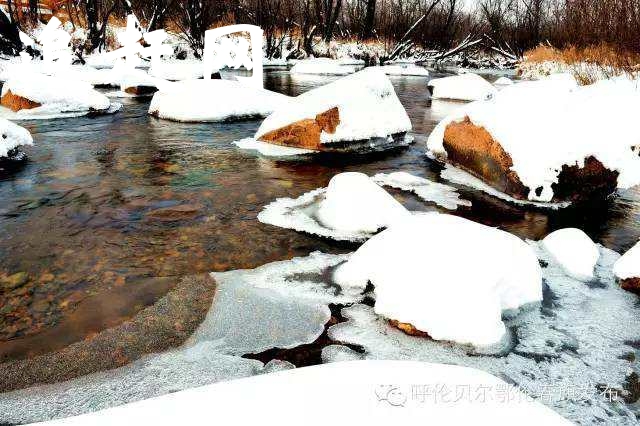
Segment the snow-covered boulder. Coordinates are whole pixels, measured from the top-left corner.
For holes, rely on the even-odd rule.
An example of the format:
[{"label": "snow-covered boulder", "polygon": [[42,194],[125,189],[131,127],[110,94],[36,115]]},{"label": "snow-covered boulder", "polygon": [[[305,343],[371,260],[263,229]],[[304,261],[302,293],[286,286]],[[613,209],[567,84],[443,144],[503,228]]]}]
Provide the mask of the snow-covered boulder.
[{"label": "snow-covered boulder", "polygon": [[499,78],[492,84],[500,88],[507,86],[510,86],[514,84],[513,80],[512,80],[509,78],[504,76]]},{"label": "snow-covered boulder", "polygon": [[340,61],[328,58],[310,58],[312,59],[298,60],[289,72],[293,74],[304,74],[327,75],[334,75],[341,76],[354,73],[356,70],[354,66],[346,65],[342,64]]},{"label": "snow-covered boulder", "polygon": [[202,61],[192,60],[185,60],[183,61],[165,61],[156,63],[151,66],[148,72],[149,75],[155,77],[170,81],[177,81],[198,79],[203,77],[203,71],[204,67]]},{"label": "snow-covered boulder", "polygon": [[552,258],[562,267],[566,274],[578,280],[587,281],[594,279],[594,270],[600,256],[599,248],[583,230],[572,228],[565,228],[552,233],[543,239],[542,245]]},{"label": "snow-covered boulder", "polygon": [[400,102],[388,77],[378,69],[369,68],[299,95],[267,117],[258,130],[254,138],[259,141],[284,146],[320,151],[339,150],[349,145],[364,141],[368,146],[379,145],[395,147],[406,143],[406,132],[411,131],[411,122],[404,108]]},{"label": "snow-covered boulder", "polygon": [[0,101],[0,105],[11,110],[16,113],[16,117],[35,118],[39,116],[72,115],[78,115],[90,113],[104,113],[109,111],[111,103],[106,96],[98,92],[88,83],[59,76],[54,77],[35,72],[26,72],[19,76],[15,75],[4,84]]},{"label": "snow-covered boulder", "polygon": [[481,346],[497,344],[504,338],[506,329],[502,319],[503,311],[517,309],[524,305],[542,300],[542,288],[541,269],[534,251],[529,245],[514,235],[455,216],[435,213],[413,216],[397,223],[369,240],[351,256],[350,260],[335,271],[334,280],[340,285],[353,285],[370,282],[375,288],[375,313],[394,321],[405,331],[427,333],[431,338]]},{"label": "snow-covered boulder", "polygon": [[496,88],[482,77],[476,74],[470,73],[434,79],[429,81],[428,86],[432,99],[445,99],[465,101],[472,101],[483,100],[491,97],[497,92]]},{"label": "snow-covered boulder", "polygon": [[264,89],[258,89],[236,81],[226,80],[188,80],[174,83],[165,90],[161,90],[154,95],[148,113],[159,118],[183,122],[218,122],[260,117],[264,117],[276,109],[288,105],[290,97]]},{"label": "snow-covered boulder", "polygon": [[622,288],[640,295],[640,242],[635,245],[618,260],[614,265],[614,273],[617,279],[620,280]]},{"label": "snow-covered boulder", "polygon": [[264,223],[343,241],[364,241],[380,230],[405,219],[411,215],[399,202],[367,176],[361,173],[347,172],[332,177],[328,187],[309,192],[296,199],[281,198],[266,206],[258,216],[258,220]]},{"label": "snow-covered boulder", "polygon": [[408,76],[429,77],[429,71],[423,67],[412,64],[399,64],[385,65],[380,67],[386,75],[395,76]]},{"label": "snow-covered boulder", "polygon": [[535,82],[523,82],[503,89],[490,99],[471,103],[455,111],[438,124],[428,139],[428,151],[432,156],[455,165],[478,177],[497,190],[519,200],[547,203],[576,202],[605,198],[619,188],[628,188],[640,183],[640,158],[634,148],[640,145],[640,133],[634,111],[640,107],[640,86],[634,81],[620,79],[579,87],[572,76],[559,76]]},{"label": "snow-covered boulder", "polygon": [[0,163],[6,160],[19,160],[23,158],[23,154],[19,150],[20,146],[33,145],[33,138],[28,130],[3,118],[0,118]]}]

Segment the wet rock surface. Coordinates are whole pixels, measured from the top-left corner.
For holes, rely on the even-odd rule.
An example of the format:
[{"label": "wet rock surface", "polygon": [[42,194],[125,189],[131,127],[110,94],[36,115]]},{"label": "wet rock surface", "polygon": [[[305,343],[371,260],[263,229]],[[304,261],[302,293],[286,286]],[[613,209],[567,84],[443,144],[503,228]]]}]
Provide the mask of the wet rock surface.
[{"label": "wet rock surface", "polygon": [[278,145],[322,151],[324,149],[320,140],[321,133],[324,132],[331,134],[335,133],[337,125],[340,124],[340,114],[338,106],[319,114],[313,119],[306,119],[295,122],[287,126],[269,132],[261,136],[258,140]]}]

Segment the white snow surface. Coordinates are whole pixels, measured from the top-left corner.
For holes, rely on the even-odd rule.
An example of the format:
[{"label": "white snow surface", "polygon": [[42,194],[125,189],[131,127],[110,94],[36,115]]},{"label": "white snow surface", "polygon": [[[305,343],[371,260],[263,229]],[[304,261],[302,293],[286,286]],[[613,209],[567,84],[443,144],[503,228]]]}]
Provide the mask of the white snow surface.
[{"label": "white snow surface", "polygon": [[148,71],[149,75],[155,77],[171,81],[177,81],[198,79],[203,77],[203,72],[204,66],[201,60],[177,60],[175,61],[162,61],[152,65]]},{"label": "white snow surface", "polygon": [[394,76],[408,76],[427,77],[429,76],[429,72],[426,68],[409,63],[410,64],[397,64],[387,65],[381,66],[382,71],[387,75]]},{"label": "white snow surface", "polygon": [[471,202],[460,198],[456,188],[413,175],[406,172],[393,172],[388,174],[382,173],[377,174],[371,179],[382,186],[386,186],[415,193],[421,199],[428,202],[433,202],[446,209],[455,210],[460,206],[471,206]]},{"label": "white snow surface", "polygon": [[278,108],[288,105],[291,98],[285,95],[263,89],[254,88],[236,81],[228,80],[186,80],[169,85],[166,91],[162,89],[154,95],[148,113],[155,113],[161,118],[183,122],[216,122],[255,117],[264,117]]},{"label": "white snow surface", "polygon": [[501,87],[506,86],[510,86],[514,84],[514,81],[509,78],[505,76],[503,76],[499,78],[493,83],[496,86]]},{"label": "white snow surface", "polygon": [[19,75],[12,75],[10,79],[6,81],[2,89],[2,96],[10,90],[13,94],[21,96],[35,102],[42,104],[42,106],[25,112],[31,115],[46,109],[49,113],[54,110],[62,113],[87,112],[91,110],[100,111],[108,110],[111,104],[106,96],[98,92],[88,83],[59,76],[54,77],[35,72],[29,71],[25,68],[23,73]]},{"label": "white snow surface", "polygon": [[304,194],[297,199],[281,198],[266,206],[258,216],[258,220],[264,223],[343,241],[364,241],[380,230],[389,226],[396,222],[405,220],[412,214],[365,174],[349,172],[337,175],[332,178],[327,188],[321,188]]},{"label": "white snow surface", "polygon": [[640,278],[640,242],[638,242],[617,261],[614,266],[614,272],[617,278],[623,280],[633,278]]},{"label": "white snow surface", "polygon": [[356,69],[354,66],[342,64],[340,61],[328,58],[312,58],[310,59],[300,60],[295,62],[295,65],[291,68],[290,73],[295,74],[334,75],[342,76],[354,73]]},{"label": "white snow surface", "polygon": [[255,136],[255,140],[269,132],[303,119],[315,119],[316,115],[327,111],[335,107],[339,108],[340,122],[333,134],[322,132],[320,137],[321,143],[326,144],[338,142],[358,141],[376,138],[387,138],[392,135],[411,131],[411,122],[404,108],[400,102],[388,77],[380,69],[369,68],[314,89],[293,98],[291,102],[276,110],[263,121]]},{"label": "white snow surface", "polygon": [[[212,414],[223,422],[230,421],[235,424],[292,424],[304,419],[304,423],[310,425],[324,425],[327,421],[326,416],[310,414],[317,412],[319,401],[326,405],[328,415],[338,417],[341,424],[390,424],[413,425],[436,424],[538,424],[565,425],[570,423],[543,405],[529,399],[521,392],[497,377],[478,370],[443,364],[403,361],[353,361],[280,371],[275,373],[210,385],[83,416],[50,423],[46,425],[84,425],[141,424],[172,425],[177,424],[210,425]],[[416,384],[448,390],[445,398],[415,398]],[[455,403],[456,389],[467,385],[470,392]],[[482,400],[478,402],[477,389]]]},{"label": "white snow surface", "polygon": [[533,250],[523,241],[509,233],[454,216],[436,213],[427,213],[407,218],[368,240],[351,257],[348,262],[337,269],[334,278],[338,284],[361,285],[371,282],[375,289],[375,311],[378,315],[412,325],[437,340],[446,340],[478,346],[498,345],[505,336],[506,329],[502,319],[503,311],[516,309],[542,300],[542,283],[540,266]]},{"label": "white snow surface", "polygon": [[245,150],[256,151],[260,154],[266,157],[287,157],[305,155],[318,152],[317,151],[300,148],[290,147],[272,144],[270,143],[259,141],[253,138],[246,138],[233,142],[237,147]]},{"label": "white snow surface", "polygon": [[[443,143],[445,129],[450,123],[461,121],[468,117],[474,125],[485,128],[513,159],[513,169],[524,185],[530,189],[528,200],[550,203],[554,195],[551,185],[558,181],[558,175],[564,165],[583,165],[586,158],[593,156],[609,169],[619,171],[618,188],[628,188],[640,183],[640,157],[631,148],[640,145],[640,135],[633,112],[640,107],[640,88],[637,82],[624,78],[601,81],[592,85],[579,87],[571,75],[558,75],[539,81],[518,83],[503,89],[490,100],[473,102],[457,110],[438,124],[429,137],[427,144],[429,152],[438,157],[447,158]],[[537,188],[543,188],[539,195],[535,192]]]},{"label": "white snow surface", "polygon": [[3,157],[7,157],[9,152],[15,148],[20,146],[33,145],[33,140],[30,131],[3,118],[0,118],[0,159]]},{"label": "white snow surface", "polygon": [[542,246],[562,267],[567,274],[575,279],[579,280],[588,281],[594,279],[594,269],[600,256],[598,246],[592,241],[590,237],[581,230],[576,228],[565,228],[551,233],[542,240]]},{"label": "white snow surface", "polygon": [[432,88],[432,99],[447,99],[465,101],[471,101],[484,100],[491,97],[497,92],[496,88],[482,77],[473,73],[467,73],[459,75],[433,79],[428,82],[428,86]]}]

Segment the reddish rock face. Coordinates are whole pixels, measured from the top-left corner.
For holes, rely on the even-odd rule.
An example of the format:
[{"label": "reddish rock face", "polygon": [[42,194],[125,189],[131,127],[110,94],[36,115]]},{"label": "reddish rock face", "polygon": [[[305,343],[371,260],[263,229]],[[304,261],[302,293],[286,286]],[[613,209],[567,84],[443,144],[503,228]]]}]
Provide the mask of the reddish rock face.
[{"label": "reddish rock face", "polygon": [[261,141],[284,146],[316,150],[321,151],[323,147],[320,140],[320,136],[323,131],[330,134],[335,133],[337,127],[340,123],[340,116],[338,107],[335,107],[319,114],[313,119],[306,119],[300,120],[278,129],[274,130],[263,135],[259,139]]},{"label": "reddish rock face", "polygon": [[415,337],[419,337],[430,338],[428,333],[421,331],[415,328],[412,324],[406,323],[402,323],[396,320],[389,320],[390,325],[399,329],[405,333],[405,334],[410,335]]},{"label": "reddish rock face", "polygon": [[41,104],[30,100],[21,96],[13,94],[9,89],[6,94],[1,97],[0,101],[0,105],[1,105],[14,111],[17,112],[24,109],[33,109],[41,106]]},{"label": "reddish rock face", "polygon": [[621,287],[625,290],[636,294],[640,296],[640,278],[629,278],[631,279],[626,279],[621,281]]},{"label": "reddish rock face", "polygon": [[[448,125],[445,131],[443,145],[447,153],[448,161],[474,175],[496,189],[517,199],[528,200],[529,189],[523,185],[518,176],[511,168],[513,164],[511,157],[493,137],[484,128],[474,125],[467,117],[464,121]],[[592,200],[602,199],[615,192],[617,185],[618,172],[608,170],[595,157],[588,157],[583,167],[571,166],[564,166],[558,177],[558,183],[552,185],[554,196],[553,202],[582,202]]]}]

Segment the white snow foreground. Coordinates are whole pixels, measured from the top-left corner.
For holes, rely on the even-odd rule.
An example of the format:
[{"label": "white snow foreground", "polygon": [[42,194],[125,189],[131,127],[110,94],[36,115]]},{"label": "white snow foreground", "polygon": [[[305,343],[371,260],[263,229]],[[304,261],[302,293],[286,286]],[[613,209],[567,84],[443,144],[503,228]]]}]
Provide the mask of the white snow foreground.
[{"label": "white snow foreground", "polygon": [[394,64],[381,66],[382,71],[387,75],[392,76],[406,76],[427,77],[430,75],[428,70],[423,67],[413,64],[410,63],[406,64]]},{"label": "white snow foreground", "polygon": [[509,233],[454,216],[435,213],[429,213],[408,218],[373,237],[352,255],[347,263],[339,267],[333,276],[337,284],[354,286],[370,282],[375,288],[375,312],[383,317],[413,325],[416,329],[426,332],[435,340],[446,340],[478,346],[488,346],[500,343],[507,331],[501,317],[504,310],[516,310],[524,305],[542,301],[541,270],[534,251],[523,241]]},{"label": "white snow foreground", "polygon": [[581,230],[574,228],[564,228],[550,234],[542,240],[542,245],[547,251],[562,267],[568,275],[577,280],[588,281],[594,279],[594,269],[600,256],[600,252],[596,244],[592,241],[590,237]]},{"label": "white snow foreground", "polygon": [[371,179],[382,186],[386,186],[415,193],[421,199],[428,202],[433,202],[446,209],[455,210],[460,206],[471,206],[471,202],[467,200],[461,199],[459,194],[455,188],[447,185],[431,181],[427,179],[412,175],[406,172],[393,172],[388,174],[382,173],[377,174]]},{"label": "white snow foreground", "polygon": [[[496,377],[478,370],[450,365],[404,361],[351,361],[290,370],[201,387],[74,418],[45,423],[49,425],[173,424],[210,425],[212,416],[223,422],[229,421],[236,424],[293,424],[304,418],[305,424],[322,425],[327,423],[325,416],[309,416],[318,409],[318,401],[324,401],[329,414],[338,415],[342,424],[393,424],[412,425],[435,424],[470,424],[483,423],[501,425],[528,423],[561,425],[570,423],[546,407],[529,399],[520,391]],[[419,399],[412,390],[418,385],[449,390],[443,397]],[[456,401],[455,391],[464,386],[470,389],[469,393]],[[477,389],[486,390],[486,396],[478,400],[475,394]]]},{"label": "white snow foreground", "polygon": [[260,222],[343,241],[364,241],[380,230],[398,221],[404,221],[412,214],[383,189],[364,174],[349,172],[336,175],[331,180],[328,187],[309,192],[296,199],[281,198],[266,206],[258,216]]},{"label": "white snow foreground", "polygon": [[42,105],[32,109],[24,109],[14,113],[5,108],[8,117],[19,119],[49,118],[59,116],[68,116],[81,115],[93,112],[113,112],[109,110],[117,105],[112,105],[108,97],[98,92],[89,83],[58,76],[54,77],[31,71],[25,68],[23,73],[14,75],[2,86],[2,97],[9,92]]},{"label": "white snow foreground", "polygon": [[14,149],[20,147],[20,146],[33,145],[33,140],[30,131],[3,118],[0,118],[0,160],[7,158]]},{"label": "white snow foreground", "polygon": [[236,81],[228,80],[188,80],[174,83],[154,94],[149,110],[149,114],[165,119],[183,122],[214,122],[227,121],[248,118],[263,117],[275,110],[288,104],[291,98],[281,94],[263,89],[257,89]]},{"label": "white snow foreground", "polygon": [[[447,155],[443,145],[445,129],[449,124],[469,119],[473,124],[488,131],[510,156],[513,162],[512,170],[516,172],[522,184],[530,189],[528,200],[547,203],[553,199],[554,194],[551,186],[558,181],[558,176],[563,166],[582,166],[586,158],[593,156],[607,168],[619,172],[618,188],[628,188],[640,183],[640,155],[631,148],[640,146],[640,133],[633,111],[640,109],[640,87],[636,81],[620,78],[599,82],[589,86],[579,87],[571,75],[561,75],[534,82],[519,83],[505,88],[488,100],[474,102],[458,109],[439,123],[429,137],[427,144],[430,154],[444,159]],[[538,187],[543,189],[537,194]]]},{"label": "white snow foreground", "polygon": [[337,60],[326,58],[310,58],[312,59],[307,59],[296,61],[294,66],[291,68],[290,73],[295,74],[334,75],[341,76],[354,73],[356,69],[354,66],[346,65]]},{"label": "white snow foreground", "polygon": [[465,101],[471,101],[484,100],[491,97],[498,92],[496,88],[482,77],[473,73],[467,73],[465,74],[433,79],[429,81],[428,86],[431,92],[432,99],[445,99]]},{"label": "white snow foreground", "polygon": [[334,133],[321,132],[320,144],[328,144],[340,142],[360,141],[378,138],[387,140],[393,135],[404,133],[412,129],[410,120],[404,108],[400,102],[388,77],[380,69],[368,68],[362,71],[309,91],[294,98],[291,102],[276,110],[263,121],[254,138],[259,140],[265,134],[304,119],[314,119],[317,115],[337,107],[339,112],[339,122]]},{"label": "white snow foreground", "polygon": [[637,243],[616,262],[614,266],[614,273],[618,279],[623,280],[634,278],[640,278],[640,242]]}]

